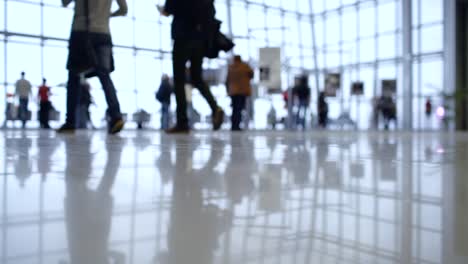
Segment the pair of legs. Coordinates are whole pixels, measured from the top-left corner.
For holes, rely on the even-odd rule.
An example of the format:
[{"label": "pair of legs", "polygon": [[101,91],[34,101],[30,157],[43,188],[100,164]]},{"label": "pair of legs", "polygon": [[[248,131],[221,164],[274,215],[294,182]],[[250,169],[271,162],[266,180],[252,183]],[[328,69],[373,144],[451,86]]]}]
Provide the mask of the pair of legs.
[{"label": "pair of legs", "polygon": [[51,104],[50,101],[41,101],[40,103],[40,107],[39,116],[41,128],[46,128],[46,129],[50,128],[49,123],[49,112],[51,108]]},{"label": "pair of legs", "polygon": [[[106,101],[108,106],[109,114],[111,118],[111,122],[121,119],[122,117],[120,110],[120,106],[114,85],[110,77],[110,73],[103,69],[97,69],[96,72],[97,76],[99,79],[105,94]],[[70,71],[69,76],[67,88],[67,110],[66,123],[76,127],[76,115],[78,104],[80,100],[82,87],[81,84],[80,75]]]},{"label": "pair of legs", "polygon": [[161,128],[162,130],[166,130],[169,128],[170,120],[170,104],[168,103],[162,103],[161,114]]},{"label": "pair of legs", "polygon": [[[63,130],[76,128],[77,124],[77,110],[81,97],[83,87],[81,84],[81,75],[79,69],[90,67],[86,60],[89,54],[86,50],[86,41],[91,41],[95,59],[92,69],[92,76],[98,77],[103,88],[108,106],[108,111],[110,118],[110,132],[115,133],[121,130],[123,126],[122,116],[119,103],[114,85],[109,75],[113,70],[112,40],[109,34],[94,33],[76,32],[72,32],[69,43],[69,55],[67,68],[69,72],[67,87],[67,108],[66,123],[62,128]],[[114,127],[115,123],[119,125]]]},{"label": "pair of legs", "polygon": [[175,89],[175,93],[177,105],[177,127],[185,129],[189,129],[189,125],[187,113],[187,103],[185,91],[186,76],[185,78],[186,70],[186,66],[187,62],[190,62],[190,72],[191,82],[194,87],[198,88],[201,94],[205,99],[214,113],[218,110],[218,106],[208,86],[202,78],[202,66],[204,54],[204,40],[192,40],[176,39],[174,43],[173,54],[173,69]]},{"label": "pair of legs", "polygon": [[28,120],[28,105],[29,99],[27,98],[20,98],[19,101],[19,119],[20,119],[22,123],[22,127],[25,128],[27,120]]},{"label": "pair of legs", "polygon": [[247,96],[242,95],[233,95],[235,96],[231,96],[232,102],[232,112],[231,121],[232,125],[231,129],[235,131],[241,130],[240,125],[240,124],[242,120],[242,111],[245,109]]},{"label": "pair of legs", "polygon": [[320,127],[325,128],[327,127],[328,119],[328,113],[326,112],[321,112],[323,113],[319,113],[319,118],[318,122]]},{"label": "pair of legs", "polygon": [[308,101],[304,100],[301,100],[299,103],[298,108],[296,114],[296,125],[301,125],[304,130],[306,126],[307,109],[308,107]]}]

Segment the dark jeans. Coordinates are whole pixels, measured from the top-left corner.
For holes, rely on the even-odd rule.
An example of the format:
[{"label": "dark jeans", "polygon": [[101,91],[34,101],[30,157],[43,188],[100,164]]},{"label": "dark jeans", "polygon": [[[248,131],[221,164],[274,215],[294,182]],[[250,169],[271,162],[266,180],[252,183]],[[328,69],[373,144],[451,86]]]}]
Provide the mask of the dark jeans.
[{"label": "dark jeans", "polygon": [[242,120],[242,112],[245,108],[246,104],[246,98],[248,97],[241,95],[234,95],[236,96],[231,96],[232,102],[232,108],[233,108],[231,117],[232,127],[233,130],[239,130],[240,128],[240,124]]},{"label": "dark jeans", "polygon": [[51,104],[50,101],[41,101],[40,104],[39,119],[41,127],[42,128],[49,128],[49,112],[51,108]]},{"label": "dark jeans", "polygon": [[176,39],[174,43],[173,54],[173,71],[175,87],[175,93],[177,105],[177,125],[181,127],[188,127],[187,106],[185,91],[185,84],[186,80],[185,76],[186,68],[186,63],[190,60],[190,74],[191,82],[194,87],[198,88],[201,94],[206,100],[214,114],[218,106],[208,86],[202,78],[202,66],[204,54],[203,41],[199,40],[188,40]]},{"label": "dark jeans", "polygon": [[[110,37],[104,34],[94,34],[96,41],[103,41],[94,47],[97,58],[97,64],[94,73],[99,79],[104,91],[110,117],[112,122],[122,118],[120,106],[114,85],[110,77],[110,73],[113,69],[112,42],[110,41]],[[80,75],[72,70],[69,70],[69,74],[67,88],[67,112],[66,123],[75,126],[76,124],[76,113],[83,88],[80,84]],[[71,54],[69,56],[68,68],[73,70],[73,63],[79,63],[70,59],[76,57]],[[70,53],[79,52],[78,50],[74,50],[71,48],[69,51]],[[73,47],[72,42],[69,46]],[[72,31],[72,39],[74,34]]]},{"label": "dark jeans", "polygon": [[23,123],[23,127],[26,122],[28,118],[28,105],[29,99],[27,98],[20,98],[19,101],[19,121],[20,119]]}]

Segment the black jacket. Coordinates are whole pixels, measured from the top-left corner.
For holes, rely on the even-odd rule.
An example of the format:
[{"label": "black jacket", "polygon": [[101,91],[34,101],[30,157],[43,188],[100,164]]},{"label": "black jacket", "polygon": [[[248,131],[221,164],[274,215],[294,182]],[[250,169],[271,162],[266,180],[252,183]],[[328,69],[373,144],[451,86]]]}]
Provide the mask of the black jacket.
[{"label": "black jacket", "polygon": [[173,88],[169,81],[162,81],[162,82],[156,94],[156,98],[159,102],[164,103],[170,104],[171,97],[172,91],[173,93]]},{"label": "black jacket", "polygon": [[206,38],[206,26],[215,16],[214,0],[166,0],[164,8],[167,13],[173,15],[172,30],[172,39],[197,40]]}]

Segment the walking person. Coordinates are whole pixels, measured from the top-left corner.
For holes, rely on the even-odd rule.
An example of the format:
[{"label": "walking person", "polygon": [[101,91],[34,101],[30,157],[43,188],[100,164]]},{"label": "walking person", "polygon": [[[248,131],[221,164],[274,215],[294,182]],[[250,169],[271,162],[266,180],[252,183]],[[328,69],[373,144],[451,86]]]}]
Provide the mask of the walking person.
[{"label": "walking person", "polygon": [[326,96],[324,91],[320,92],[318,100],[318,123],[320,128],[326,128],[328,123],[328,104],[326,101]]},{"label": "walking person", "polygon": [[173,88],[170,82],[170,79],[168,75],[164,74],[162,77],[162,80],[159,88],[156,94],[156,98],[161,104],[161,130],[165,130],[169,129],[170,119],[170,109],[171,97],[173,90]]},{"label": "walking person", "polygon": [[39,114],[40,127],[44,129],[50,129],[49,122],[49,113],[51,109],[51,103],[49,99],[50,95],[51,95],[50,88],[47,84],[47,81],[44,77],[43,80],[42,84],[39,88],[38,95],[40,107]]},{"label": "walking person", "polygon": [[226,80],[228,94],[231,98],[233,111],[232,109],[231,124],[232,122],[231,131],[241,131],[240,124],[242,120],[242,113],[245,109],[247,97],[251,96],[252,90],[251,83],[250,83],[254,76],[254,73],[252,69],[247,63],[243,62],[241,56],[236,55],[234,58],[233,62],[229,67],[227,81]]},{"label": "walking person", "polygon": [[22,123],[22,128],[24,129],[26,127],[26,123],[29,118],[28,113],[28,109],[29,99],[32,94],[32,87],[31,83],[27,80],[25,78],[25,72],[21,72],[21,78],[16,82],[15,87],[15,95],[18,97],[19,101],[19,109],[18,116]]},{"label": "walking person", "polygon": [[306,119],[308,106],[310,102],[311,96],[311,90],[308,84],[308,80],[307,76],[300,76],[302,77],[298,78],[298,83],[294,86],[293,91],[294,98],[296,98],[298,103],[296,115],[296,124],[302,126],[303,130],[305,130],[306,126]]},{"label": "walking person", "polygon": [[173,15],[172,30],[172,37],[174,41],[173,50],[173,71],[176,101],[177,103],[177,124],[166,132],[169,133],[188,133],[190,129],[187,113],[187,102],[185,92],[185,82],[186,84],[185,71],[187,62],[190,62],[190,74],[192,85],[198,89],[209,105],[212,111],[212,120],[213,130],[219,130],[224,120],[224,112],[218,105],[208,86],[202,78],[202,66],[204,55],[204,51],[205,41],[210,33],[207,25],[214,19],[215,10],[213,0],[205,0],[201,2],[190,0],[166,0],[164,7],[159,7],[161,14],[165,16]]},{"label": "walking person", "polygon": [[69,72],[69,77],[67,85],[67,111],[66,122],[57,132],[61,133],[74,132],[76,125],[76,113],[80,98],[82,92],[80,88],[80,76],[86,75],[86,77],[97,76],[103,88],[108,106],[110,118],[108,126],[108,130],[109,134],[115,134],[119,132],[123,129],[124,125],[119,103],[114,85],[110,77],[110,73],[114,70],[114,64],[112,50],[113,45],[110,30],[110,17],[124,16],[128,13],[128,8],[126,0],[117,0],[118,8],[115,12],[111,12],[112,0],[62,0],[63,7],[67,7],[72,1],[75,1],[74,16],[71,34],[69,41],[69,55],[67,64],[67,68]]}]

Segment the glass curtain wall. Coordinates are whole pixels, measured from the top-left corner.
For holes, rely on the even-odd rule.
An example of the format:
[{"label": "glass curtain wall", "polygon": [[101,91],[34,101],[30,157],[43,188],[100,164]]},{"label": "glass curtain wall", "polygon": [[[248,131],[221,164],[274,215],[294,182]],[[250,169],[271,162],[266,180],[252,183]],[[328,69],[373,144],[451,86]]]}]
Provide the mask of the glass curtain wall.
[{"label": "glass curtain wall", "polygon": [[[282,89],[290,87],[296,74],[308,73],[313,93],[311,112],[315,115],[317,98],[315,91],[323,89],[325,72],[342,73],[341,89],[336,98],[329,98],[330,118],[336,118],[347,111],[362,130],[369,128],[372,109],[372,99],[381,94],[381,79],[396,79],[398,88],[398,116],[402,116],[402,37],[401,0],[286,0],[216,0],[217,17],[223,21],[222,30],[233,35],[236,45],[234,52],[241,55],[254,66],[258,65],[259,47],[282,47]],[[59,0],[0,0],[0,59],[0,79],[6,91],[0,95],[0,119],[4,120],[5,95],[14,91],[14,83],[19,77],[21,71],[25,71],[27,78],[37,87],[45,76],[53,88],[52,102],[63,115],[65,108],[65,94],[67,43],[72,17],[72,9],[61,8]],[[159,127],[159,105],[154,95],[163,73],[172,73],[171,58],[170,19],[160,17],[155,7],[158,2],[128,0],[130,9],[128,17],[112,19],[111,25],[115,48],[116,70],[113,75],[124,112],[131,114],[141,108],[153,114],[152,126]],[[440,125],[435,118],[427,120],[424,115],[425,98],[431,97],[435,105],[442,104],[440,96],[444,80],[443,37],[444,28],[443,9],[443,0],[429,0],[422,5],[422,0],[413,0],[413,45],[414,57],[413,86],[414,128],[436,128]],[[266,116],[272,102],[280,116],[287,115],[281,95],[268,95],[259,87],[255,100],[253,128],[266,128]],[[92,93],[96,104],[91,110],[95,124],[101,122],[106,108],[104,97],[97,80],[91,79]],[[315,25],[319,76],[319,88],[315,84],[312,26]],[[205,61],[205,68],[225,69],[230,54],[223,54],[220,59]],[[211,88],[224,108],[229,109],[230,102],[222,85]],[[193,100],[197,109],[204,117],[210,114],[209,109],[195,90]],[[362,81],[364,85],[364,95],[357,98],[350,93],[350,86],[353,81]],[[38,107],[31,103],[30,110],[36,111]]]}]

